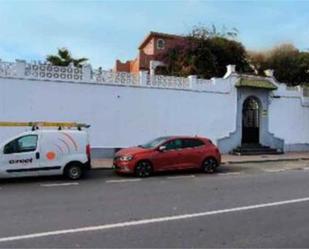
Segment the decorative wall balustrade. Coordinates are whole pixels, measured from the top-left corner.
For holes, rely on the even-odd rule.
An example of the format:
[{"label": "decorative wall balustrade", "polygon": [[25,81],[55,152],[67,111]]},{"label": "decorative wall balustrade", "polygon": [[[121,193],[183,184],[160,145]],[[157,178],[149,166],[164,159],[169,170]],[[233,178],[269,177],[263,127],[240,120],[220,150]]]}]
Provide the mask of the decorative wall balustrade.
[{"label": "decorative wall balustrade", "polygon": [[48,64],[33,64],[27,63],[25,67],[25,77],[28,78],[34,79],[51,80],[72,81],[81,81],[83,80],[82,73],[82,68],[71,66],[65,67],[59,66],[55,66]]},{"label": "decorative wall balustrade", "polygon": [[93,76],[93,80],[95,83],[106,84],[128,85],[139,85],[139,75],[137,74],[132,74],[124,72],[118,72],[106,71],[99,69],[98,69],[94,71]]},{"label": "decorative wall balustrade", "polygon": [[[4,62],[0,61],[0,77],[15,77],[28,79],[47,80],[55,81],[74,82],[105,84],[110,84],[132,86],[153,87],[175,89],[192,89],[192,79],[185,77],[181,77],[157,75],[150,75],[146,72],[141,72],[137,74],[133,74],[124,72],[117,72],[107,71],[100,69],[92,70],[90,65],[85,65],[82,67],[75,67],[72,65],[65,67],[59,66],[55,66],[45,63],[27,63],[24,61],[17,61],[14,63]],[[207,83],[212,82],[209,80],[198,80],[198,83]]]},{"label": "decorative wall balustrade", "polygon": [[147,84],[145,85],[152,87],[168,88],[179,89],[189,89],[191,88],[190,83],[188,78],[171,76],[155,75],[147,75]]},{"label": "decorative wall balustrade", "polygon": [[16,69],[16,63],[8,62],[4,62],[0,60],[0,76],[3,77],[15,77],[17,76]]},{"label": "decorative wall balustrade", "polygon": [[[135,74],[124,72],[115,72],[102,70],[101,68],[94,70],[88,64],[81,67],[75,67],[72,65],[65,67],[59,66],[55,66],[45,63],[28,63],[24,61],[16,60],[16,62],[5,62],[0,60],[0,77],[38,80],[42,80],[83,83],[102,84],[106,84],[143,87],[155,88],[176,89],[200,91],[225,94],[230,92],[232,88],[232,84],[224,78],[200,79],[195,76],[184,77],[180,77],[148,74],[145,70]],[[309,87],[288,87],[284,84],[279,84],[276,94],[283,96],[305,97],[307,99],[309,96]],[[264,79],[264,78],[250,75],[245,77],[259,78]]]},{"label": "decorative wall balustrade", "polygon": [[213,82],[211,80],[203,79],[199,79],[199,77],[196,81],[196,84],[201,86],[205,86],[210,84]]}]

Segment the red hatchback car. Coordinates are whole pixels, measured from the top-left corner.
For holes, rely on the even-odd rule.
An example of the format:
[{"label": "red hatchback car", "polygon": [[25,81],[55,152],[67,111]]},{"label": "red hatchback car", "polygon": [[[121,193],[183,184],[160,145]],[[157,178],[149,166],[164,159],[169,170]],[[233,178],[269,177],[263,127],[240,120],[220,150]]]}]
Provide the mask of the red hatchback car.
[{"label": "red hatchback car", "polygon": [[209,139],[200,137],[186,137],[175,136],[171,137],[160,137],[151,141],[148,143],[134,147],[120,150],[116,154],[114,160],[114,168],[117,173],[133,173],[139,177],[145,177],[150,176],[153,172],[174,170],[193,169],[193,168],[200,169],[207,173],[213,173],[220,164],[221,162],[221,156],[219,150]]}]

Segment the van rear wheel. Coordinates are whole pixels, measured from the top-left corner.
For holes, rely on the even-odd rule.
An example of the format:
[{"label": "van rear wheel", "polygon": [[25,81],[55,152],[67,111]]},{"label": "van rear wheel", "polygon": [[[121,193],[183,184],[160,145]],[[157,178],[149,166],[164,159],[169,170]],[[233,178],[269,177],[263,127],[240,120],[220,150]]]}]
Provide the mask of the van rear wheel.
[{"label": "van rear wheel", "polygon": [[68,166],[67,166],[65,170],[65,176],[70,179],[73,180],[77,180],[81,178],[83,174],[83,170],[81,166],[81,165],[76,164],[72,164]]},{"label": "van rear wheel", "polygon": [[202,169],[204,173],[215,173],[216,170],[218,166],[217,160],[211,157],[206,159],[205,159],[202,165]]}]

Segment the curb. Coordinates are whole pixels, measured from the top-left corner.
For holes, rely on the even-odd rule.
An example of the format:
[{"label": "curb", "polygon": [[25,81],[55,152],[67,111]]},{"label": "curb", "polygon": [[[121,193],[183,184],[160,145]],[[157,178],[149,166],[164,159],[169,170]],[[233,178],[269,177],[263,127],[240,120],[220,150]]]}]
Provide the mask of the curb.
[{"label": "curb", "polygon": [[92,166],[91,171],[96,170],[94,171],[99,170],[111,170],[114,168],[110,167],[97,167],[93,168]]},{"label": "curb", "polygon": [[238,161],[226,161],[221,163],[222,165],[233,164],[238,164],[255,163],[263,163],[272,162],[289,161],[296,161],[309,160],[309,158],[286,158],[284,159],[270,159],[258,160],[254,160]]}]

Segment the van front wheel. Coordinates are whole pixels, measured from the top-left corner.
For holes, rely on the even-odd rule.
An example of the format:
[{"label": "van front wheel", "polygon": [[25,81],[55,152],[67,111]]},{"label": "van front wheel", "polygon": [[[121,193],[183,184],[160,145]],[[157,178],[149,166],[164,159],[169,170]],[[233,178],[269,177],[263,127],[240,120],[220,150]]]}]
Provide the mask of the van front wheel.
[{"label": "van front wheel", "polygon": [[72,165],[68,165],[65,169],[65,176],[72,180],[77,180],[81,178],[83,174],[83,170],[81,166],[82,165],[74,164],[70,164]]}]

